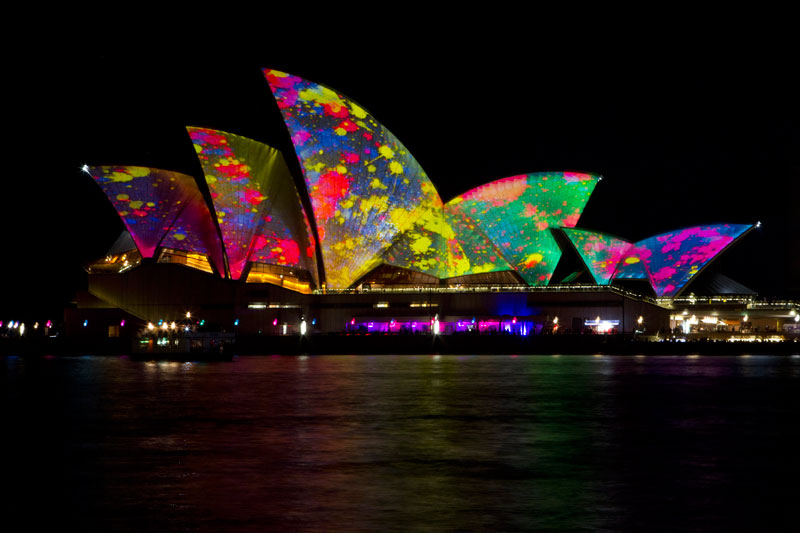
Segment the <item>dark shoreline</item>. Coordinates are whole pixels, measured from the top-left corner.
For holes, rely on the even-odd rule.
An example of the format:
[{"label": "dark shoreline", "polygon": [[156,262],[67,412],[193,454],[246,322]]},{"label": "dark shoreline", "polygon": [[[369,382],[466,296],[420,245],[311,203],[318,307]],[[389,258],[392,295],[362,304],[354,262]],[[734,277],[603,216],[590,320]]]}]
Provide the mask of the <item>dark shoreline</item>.
[{"label": "dark shoreline", "polygon": [[238,338],[234,345],[224,347],[222,354],[211,352],[172,353],[165,351],[138,353],[131,350],[131,343],[124,339],[103,339],[93,342],[58,339],[34,339],[22,341],[0,340],[0,355],[38,356],[53,355],[128,355],[135,358],[155,359],[164,358],[230,359],[233,355],[351,355],[438,354],[471,355],[585,355],[589,354],[624,355],[800,355],[800,342],[793,341],[773,342],[731,342],[706,340],[653,342],[634,339],[626,336],[550,335],[525,337],[506,335],[396,336],[378,335],[314,335],[305,337],[292,336],[282,337],[255,336]]}]

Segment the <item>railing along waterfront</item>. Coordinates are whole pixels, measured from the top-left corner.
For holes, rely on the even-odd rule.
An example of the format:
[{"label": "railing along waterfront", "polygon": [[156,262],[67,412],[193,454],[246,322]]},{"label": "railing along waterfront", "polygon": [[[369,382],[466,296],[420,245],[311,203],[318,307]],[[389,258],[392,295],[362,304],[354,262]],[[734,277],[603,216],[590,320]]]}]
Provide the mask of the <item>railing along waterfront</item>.
[{"label": "railing along waterfront", "polygon": [[574,284],[572,285],[530,286],[522,285],[473,285],[457,287],[444,287],[434,286],[430,287],[418,286],[368,287],[349,289],[317,289],[312,292],[315,294],[396,294],[400,293],[417,294],[490,293],[500,292],[529,293],[560,292],[608,292],[655,304],[658,302],[653,298],[612,285]]}]

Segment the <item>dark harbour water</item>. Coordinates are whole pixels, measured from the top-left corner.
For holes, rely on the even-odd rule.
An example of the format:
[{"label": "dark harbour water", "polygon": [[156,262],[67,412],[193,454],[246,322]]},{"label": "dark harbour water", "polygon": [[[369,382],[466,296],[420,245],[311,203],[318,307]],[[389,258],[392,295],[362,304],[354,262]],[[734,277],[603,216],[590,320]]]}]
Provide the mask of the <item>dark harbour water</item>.
[{"label": "dark harbour water", "polygon": [[605,530],[620,531],[799,530],[800,518],[800,357],[534,356],[267,356],[238,358],[229,363],[146,363],[117,357],[3,358],[3,440],[4,531],[32,531],[42,526],[107,531],[428,531]]}]

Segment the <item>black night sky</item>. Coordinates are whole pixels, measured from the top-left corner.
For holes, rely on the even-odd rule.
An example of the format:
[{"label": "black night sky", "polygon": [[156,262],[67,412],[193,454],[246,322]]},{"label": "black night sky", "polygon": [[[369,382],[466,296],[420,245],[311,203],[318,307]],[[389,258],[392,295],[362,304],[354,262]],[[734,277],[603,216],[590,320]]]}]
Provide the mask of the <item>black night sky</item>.
[{"label": "black night sky", "polygon": [[98,44],[56,52],[45,57],[23,57],[13,64],[18,82],[13,86],[11,139],[3,221],[3,296],[0,316],[60,308],[85,281],[81,265],[104,254],[123,226],[100,190],[79,168],[85,163],[154,166],[202,177],[185,125],[205,126],[246,136],[279,148],[299,173],[283,122],[259,67],[276,68],[328,85],[363,105],[405,144],[429,175],[445,201],[477,185],[514,174],[553,170],[576,170],[603,174],[578,226],[609,232],[633,240],[685,226],[712,222],[764,223],[717,261],[719,270],[765,296],[800,296],[800,229],[797,222],[800,193],[800,116],[792,52],[776,41],[761,41],[758,47],[724,41],[697,48],[666,44],[650,47],[627,41],[617,46],[537,44],[534,38],[513,42],[479,43],[427,42],[424,50],[398,55],[383,45],[367,57],[353,45],[350,60],[334,57],[321,40],[304,48],[279,46],[275,37],[248,55],[190,49],[113,52]]}]

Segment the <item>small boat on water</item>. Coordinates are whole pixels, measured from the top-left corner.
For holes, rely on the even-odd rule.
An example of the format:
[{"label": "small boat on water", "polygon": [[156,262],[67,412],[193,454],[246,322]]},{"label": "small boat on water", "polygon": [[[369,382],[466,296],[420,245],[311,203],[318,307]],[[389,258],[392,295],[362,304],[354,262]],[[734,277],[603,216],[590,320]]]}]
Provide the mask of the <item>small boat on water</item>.
[{"label": "small boat on water", "polygon": [[137,359],[192,360],[231,360],[234,354],[233,349],[236,333],[220,331],[208,331],[186,325],[177,326],[175,322],[165,323],[157,327],[149,323],[139,334],[135,341],[131,357]]}]

